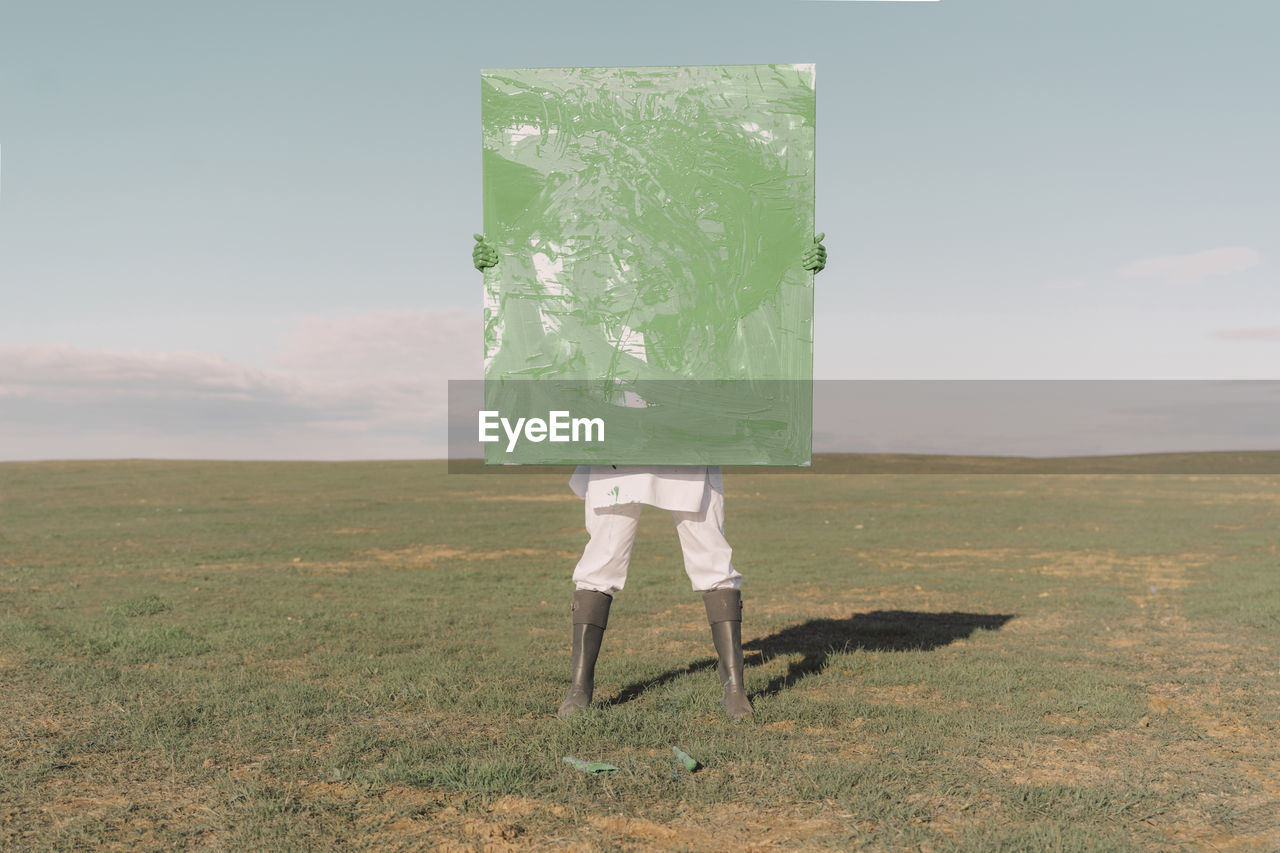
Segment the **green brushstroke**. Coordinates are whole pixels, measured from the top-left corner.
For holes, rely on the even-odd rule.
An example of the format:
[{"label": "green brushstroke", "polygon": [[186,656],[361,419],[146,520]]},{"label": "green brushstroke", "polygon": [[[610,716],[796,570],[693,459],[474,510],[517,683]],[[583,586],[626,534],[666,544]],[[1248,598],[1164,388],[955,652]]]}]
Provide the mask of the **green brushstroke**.
[{"label": "green brushstroke", "polygon": [[[815,88],[813,66],[731,66],[485,70],[482,74],[484,234],[501,261],[485,271],[485,406],[508,416],[545,417],[549,410],[581,407],[583,379],[591,383],[593,401],[622,411],[606,458],[584,444],[522,443],[513,454],[487,444],[487,461],[503,463],[806,464],[810,455],[812,354],[812,274],[802,264],[813,243]],[[719,394],[689,393],[688,381],[730,381]],[[637,382],[646,382],[642,405],[623,394]],[[773,380],[767,400],[752,385]]]},{"label": "green brushstroke", "polygon": [[592,774],[615,772],[619,770],[618,766],[603,762],[587,762],[571,756],[564,756],[563,761],[580,771]]},{"label": "green brushstroke", "polygon": [[700,766],[699,762],[687,753],[677,747],[673,746],[672,749],[675,756],[690,773],[695,772]]}]

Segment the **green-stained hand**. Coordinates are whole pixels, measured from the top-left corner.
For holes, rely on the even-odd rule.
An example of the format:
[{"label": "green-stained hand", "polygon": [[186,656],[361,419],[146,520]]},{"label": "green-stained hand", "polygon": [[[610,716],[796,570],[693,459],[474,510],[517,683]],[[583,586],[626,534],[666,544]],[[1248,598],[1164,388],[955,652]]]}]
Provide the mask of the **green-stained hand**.
[{"label": "green-stained hand", "polygon": [[477,242],[473,249],[473,262],[476,269],[482,271],[497,264],[499,260],[496,250],[487,242],[482,234],[476,233],[474,237]]},{"label": "green-stained hand", "polygon": [[825,237],[825,232],[817,234],[814,238],[814,245],[806,250],[802,256],[802,263],[804,268],[812,270],[816,273],[824,269],[826,264],[827,254],[825,247],[822,245],[822,241]]}]

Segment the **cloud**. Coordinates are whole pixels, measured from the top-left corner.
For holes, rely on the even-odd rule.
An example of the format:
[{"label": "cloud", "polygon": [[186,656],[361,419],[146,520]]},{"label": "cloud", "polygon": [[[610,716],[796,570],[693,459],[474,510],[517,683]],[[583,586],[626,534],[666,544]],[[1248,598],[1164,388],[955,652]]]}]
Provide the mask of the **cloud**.
[{"label": "cloud", "polygon": [[59,345],[0,345],[0,459],[183,456],[190,458],[415,458],[444,455],[448,379],[480,378],[481,322],[458,311],[383,311],[334,319],[304,318],[284,337],[265,368],[251,367],[215,354],[193,351],[98,350]]},{"label": "cloud", "polygon": [[1210,277],[1232,274],[1254,268],[1261,263],[1261,256],[1256,250],[1246,247],[1225,247],[1188,254],[1154,257],[1137,260],[1120,269],[1121,274],[1132,277],[1155,277],[1172,282],[1197,282]]},{"label": "cloud", "polygon": [[457,309],[446,311],[387,310],[333,319],[305,317],[286,335],[271,360],[274,367],[298,379],[316,399],[360,400],[381,423],[420,424],[425,418],[443,418],[447,407],[447,382],[451,379],[479,379],[482,375],[482,326],[479,318]]},{"label": "cloud", "polygon": [[0,345],[0,397],[55,403],[80,403],[119,399],[155,399],[166,398],[248,402],[257,399],[286,397],[296,392],[296,383],[286,376],[246,367],[216,355],[194,351],[160,352],[137,350],[93,350],[61,345]]},{"label": "cloud", "polygon": [[1225,340],[1246,341],[1269,341],[1280,342],[1280,326],[1275,327],[1264,327],[1240,328],[1219,330],[1212,333],[1213,337]]},{"label": "cloud", "polygon": [[1058,277],[1045,281],[1044,288],[1055,291],[1077,291],[1089,287],[1091,282],[1084,278]]},{"label": "cloud", "polygon": [[477,317],[455,308],[447,311],[386,310],[332,319],[304,317],[283,339],[272,361],[279,367],[307,372],[372,375],[466,379],[480,379],[482,349],[481,322]]}]

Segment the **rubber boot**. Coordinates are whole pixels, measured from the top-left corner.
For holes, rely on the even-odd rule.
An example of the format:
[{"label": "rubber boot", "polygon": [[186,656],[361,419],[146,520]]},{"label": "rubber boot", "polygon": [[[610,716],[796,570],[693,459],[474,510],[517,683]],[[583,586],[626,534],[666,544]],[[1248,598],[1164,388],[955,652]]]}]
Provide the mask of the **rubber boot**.
[{"label": "rubber boot", "polygon": [[579,589],[574,591],[572,607],[573,630],[571,676],[570,689],[558,712],[559,717],[566,718],[588,707],[592,699],[594,683],[594,672],[612,599],[610,595],[592,590]]},{"label": "rubber boot", "polygon": [[741,616],[742,608],[740,591],[736,589],[718,589],[704,592],[703,599],[719,661],[718,671],[722,687],[722,704],[727,715],[736,720],[749,718],[752,714],[752,707],[745,691],[743,676],[743,655],[741,637]]}]

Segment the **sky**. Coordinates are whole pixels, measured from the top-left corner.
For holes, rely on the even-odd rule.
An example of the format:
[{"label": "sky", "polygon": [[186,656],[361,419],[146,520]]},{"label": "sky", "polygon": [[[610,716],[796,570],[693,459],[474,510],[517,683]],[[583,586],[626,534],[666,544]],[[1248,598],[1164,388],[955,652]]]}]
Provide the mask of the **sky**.
[{"label": "sky", "polygon": [[1280,379],[1280,117],[1280,65],[1273,57],[1280,7],[1264,0],[1179,3],[1130,0],[943,0],[936,2],[498,2],[450,5],[421,2],[0,2],[0,460],[139,457],[270,459],[442,458],[449,379],[478,379],[481,369],[481,278],[470,264],[471,234],[481,228],[479,76],[486,67],[817,63],[817,220],[831,259],[816,283],[815,376],[825,380],[1118,379]]}]

